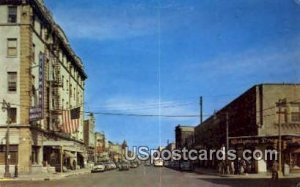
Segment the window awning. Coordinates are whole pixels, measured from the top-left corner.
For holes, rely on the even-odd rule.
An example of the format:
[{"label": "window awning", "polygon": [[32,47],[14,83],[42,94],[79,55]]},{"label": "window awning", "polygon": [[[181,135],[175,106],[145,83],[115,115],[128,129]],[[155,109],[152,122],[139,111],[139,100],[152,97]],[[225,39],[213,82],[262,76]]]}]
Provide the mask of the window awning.
[{"label": "window awning", "polygon": [[64,155],[66,158],[76,158],[76,156],[70,152],[66,151],[65,150]]},{"label": "window awning", "polygon": [[80,152],[76,153],[84,158],[88,157],[87,156],[86,154]]}]

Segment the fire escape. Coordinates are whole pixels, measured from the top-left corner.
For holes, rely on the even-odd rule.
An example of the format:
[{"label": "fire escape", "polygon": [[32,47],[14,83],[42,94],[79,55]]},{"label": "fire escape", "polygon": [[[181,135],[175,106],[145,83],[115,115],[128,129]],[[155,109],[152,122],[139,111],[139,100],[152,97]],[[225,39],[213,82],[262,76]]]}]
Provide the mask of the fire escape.
[{"label": "fire escape", "polygon": [[59,125],[60,123],[60,117],[62,114],[62,107],[61,103],[60,90],[63,86],[61,76],[61,68],[59,60],[59,48],[55,41],[51,46],[51,49],[52,53],[50,61],[52,72],[50,83],[50,94],[51,102],[50,100],[51,105],[50,110],[50,130],[56,131],[60,131]]}]

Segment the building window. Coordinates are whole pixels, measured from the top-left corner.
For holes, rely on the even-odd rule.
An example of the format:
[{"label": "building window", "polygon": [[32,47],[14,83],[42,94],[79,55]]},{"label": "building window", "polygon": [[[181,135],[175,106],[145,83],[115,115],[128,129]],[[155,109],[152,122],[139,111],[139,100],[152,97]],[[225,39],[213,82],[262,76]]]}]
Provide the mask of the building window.
[{"label": "building window", "polygon": [[35,28],[35,16],[33,14],[32,19],[32,27]]},{"label": "building window", "polygon": [[17,72],[8,72],[8,92],[16,92],[17,90]]},{"label": "building window", "polygon": [[69,86],[68,88],[69,83],[68,79],[67,81],[66,79],[66,90],[69,91]]},{"label": "building window", "polygon": [[290,106],[291,122],[300,122],[300,103],[291,103]]},{"label": "building window", "polygon": [[33,63],[36,63],[35,58],[35,50],[36,48],[34,43],[32,46],[32,57]]},{"label": "building window", "polygon": [[71,99],[72,97],[72,84],[70,84],[70,92],[69,93]]},{"label": "building window", "polygon": [[65,80],[63,74],[62,76],[62,88],[64,91],[64,82]]},{"label": "building window", "polygon": [[7,111],[8,113],[8,118],[9,118],[11,123],[16,123],[17,121],[17,109],[15,108],[11,108]]},{"label": "building window", "polygon": [[55,65],[52,65],[52,75],[51,80],[56,80],[56,76]]},{"label": "building window", "polygon": [[17,6],[9,6],[8,9],[8,23],[16,23],[17,21]]},{"label": "building window", "polygon": [[17,39],[13,38],[15,39],[7,39],[7,56],[9,57],[13,57],[17,56]]},{"label": "building window", "polygon": [[62,110],[64,110],[65,109],[64,104],[65,100],[64,102],[64,99],[62,99]]},{"label": "building window", "polygon": [[44,28],[42,24],[40,26],[40,37],[43,38],[43,30]]},{"label": "building window", "polygon": [[294,122],[300,122],[300,112],[292,112],[291,115],[291,121]]}]

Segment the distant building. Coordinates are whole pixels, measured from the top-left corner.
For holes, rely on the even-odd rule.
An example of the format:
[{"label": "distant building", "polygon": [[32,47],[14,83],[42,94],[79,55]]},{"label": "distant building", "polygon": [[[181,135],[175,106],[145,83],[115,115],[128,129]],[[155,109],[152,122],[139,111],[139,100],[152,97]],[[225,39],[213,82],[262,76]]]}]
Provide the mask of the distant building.
[{"label": "distant building", "polygon": [[162,151],[166,148],[164,146],[160,146],[156,149],[161,152]]},{"label": "distant building", "polygon": [[93,114],[91,112],[88,116],[88,117],[84,122],[84,142],[86,146],[88,158],[87,159],[88,162],[94,162],[95,160],[95,148],[96,144],[95,139],[95,118]]},{"label": "distant building", "polygon": [[175,129],[175,133],[176,149],[184,149],[182,148],[187,147],[187,143],[190,137],[193,137],[194,133],[194,127],[192,126],[187,126],[177,125]]},{"label": "distant building", "polygon": [[107,140],[106,141],[105,135],[104,133],[96,132],[95,135],[95,153],[96,161],[105,160],[109,159],[108,158],[108,145],[106,144]]},{"label": "distant building", "polygon": [[126,140],[124,140],[121,146],[122,146],[122,157],[125,158],[126,150],[127,148],[128,150],[128,145]]},{"label": "distant building", "polygon": [[116,162],[117,162],[123,159],[123,155],[122,146],[121,144],[117,144],[110,142],[109,143],[109,153],[111,160],[115,161]]},{"label": "distant building", "polygon": [[176,147],[175,143],[170,143],[164,148],[167,150],[171,151],[171,152],[176,149]]},{"label": "distant building", "polygon": [[[257,149],[263,151],[267,149],[273,150],[274,149],[278,150],[279,128],[279,118],[282,138],[282,163],[288,164],[292,171],[300,171],[300,95],[300,84],[262,84],[254,86],[228,104],[214,115],[210,117],[201,124],[195,128],[195,148],[200,149],[219,149],[226,145],[226,124],[228,124],[229,147],[238,151],[238,156],[241,157],[242,151],[246,149],[253,150]],[[259,161],[251,160],[251,172],[265,172],[271,169],[273,161],[267,158],[263,158]],[[207,166],[216,167],[217,162],[212,162],[206,163],[201,163]],[[281,98],[280,106],[278,103]],[[228,119],[226,117],[228,113]]]}]

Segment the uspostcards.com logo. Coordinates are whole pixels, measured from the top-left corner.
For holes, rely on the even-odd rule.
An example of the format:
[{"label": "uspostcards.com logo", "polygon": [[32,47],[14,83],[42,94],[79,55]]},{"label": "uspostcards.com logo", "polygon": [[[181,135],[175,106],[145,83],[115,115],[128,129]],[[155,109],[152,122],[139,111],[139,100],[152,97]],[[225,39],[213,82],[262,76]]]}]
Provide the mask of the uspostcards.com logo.
[{"label": "uspostcards.com logo", "polygon": [[146,146],[134,146],[131,151],[126,147],[125,154],[125,158],[128,160],[134,160],[138,159],[142,161],[146,161],[149,160],[153,163],[156,159],[161,159],[165,161],[174,160],[194,161],[197,160],[219,160],[221,161],[226,160],[233,161],[237,159],[250,160],[277,160],[278,154],[277,150],[254,150],[246,149],[241,152],[233,149],[225,150],[226,149],[212,150],[202,149],[198,150],[194,149],[189,150],[185,148],[181,149],[182,150],[176,149],[171,151],[167,149],[162,150],[152,149]]}]

